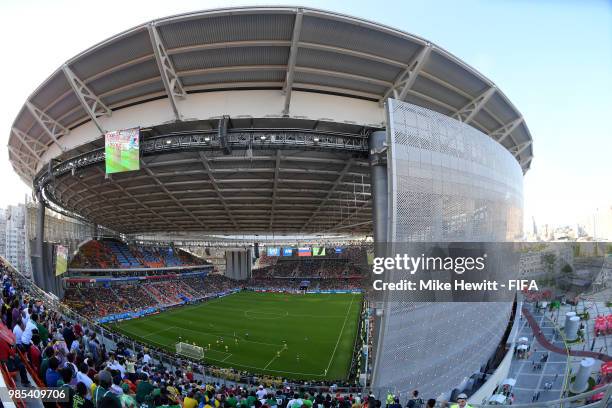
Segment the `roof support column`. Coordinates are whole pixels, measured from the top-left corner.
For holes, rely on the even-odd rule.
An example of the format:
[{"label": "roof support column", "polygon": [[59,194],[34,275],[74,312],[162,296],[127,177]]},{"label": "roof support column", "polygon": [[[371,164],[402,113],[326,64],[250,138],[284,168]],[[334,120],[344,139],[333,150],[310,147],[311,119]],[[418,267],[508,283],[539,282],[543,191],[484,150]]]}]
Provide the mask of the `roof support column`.
[{"label": "roof support column", "polygon": [[292,88],[294,77],[297,54],[299,46],[299,39],[302,25],[303,15],[303,9],[298,9],[296,14],[292,38],[289,58],[287,66],[287,71],[285,85],[283,91],[285,95],[284,107],[282,112],[283,116],[289,116]]},{"label": "roof support column", "polygon": [[67,80],[81,104],[83,108],[102,135],[103,134],[107,133],[98,119],[99,116],[111,116],[111,110],[102,101],[102,100],[89,89],[82,80],[77,77],[66,64],[62,68]]},{"label": "roof support column", "polygon": [[44,112],[29,101],[26,101],[26,106],[28,110],[45,132],[53,141],[60,149],[63,153],[66,149],[63,145],[59,143],[58,138],[66,135],[69,133],[69,129],[68,129],[52,118]]},{"label": "roof support column", "polygon": [[37,285],[46,290],[48,289],[45,280],[43,255],[44,251],[45,204],[42,198],[42,194],[39,190],[36,195],[38,203],[37,212],[36,234],[34,251],[33,252],[32,257],[34,261],[32,269],[32,277]]},{"label": "roof support column", "polygon": [[370,150],[369,154],[371,174],[372,210],[373,232],[376,251],[375,256],[385,256],[385,254],[381,253],[384,249],[384,245],[387,241],[388,213],[388,184],[387,161],[386,155],[387,151],[387,144],[386,146],[387,135],[385,131],[376,131],[371,134],[369,138],[369,144]]},{"label": "roof support column", "polygon": [[469,124],[471,121],[486,104],[496,91],[496,87],[492,86],[482,94],[471,101],[455,113],[452,117],[464,123]]},{"label": "roof support column", "polygon": [[521,153],[531,145],[531,141],[528,141],[516,146],[515,148],[516,150],[511,153],[514,155],[514,157],[518,157]]},{"label": "roof support column", "polygon": [[515,120],[499,128],[490,134],[489,136],[496,140],[500,143],[506,139],[512,132],[515,128],[523,122],[523,118],[520,117]]},{"label": "roof support column", "polygon": [[[401,73],[398,76],[391,87],[386,91],[384,96],[379,100],[379,105],[382,106],[385,100],[392,95],[394,99],[402,100],[403,101],[415,82],[424,65],[427,61],[431,52],[432,45],[428,42],[410,62],[405,70]],[[401,91],[397,91],[401,86]]]},{"label": "roof support column", "polygon": [[10,146],[7,146],[9,153],[13,154],[14,156],[19,162],[23,167],[21,168],[25,171],[33,178],[36,173],[35,167],[28,163],[21,157],[20,153],[9,145]]},{"label": "roof support column", "polygon": [[172,62],[162,42],[156,27],[152,24],[148,24],[148,28],[151,44],[153,48],[155,57],[166,92],[176,119],[178,121],[182,120],[182,115],[178,107],[177,98],[185,98],[187,94],[184,89]]}]

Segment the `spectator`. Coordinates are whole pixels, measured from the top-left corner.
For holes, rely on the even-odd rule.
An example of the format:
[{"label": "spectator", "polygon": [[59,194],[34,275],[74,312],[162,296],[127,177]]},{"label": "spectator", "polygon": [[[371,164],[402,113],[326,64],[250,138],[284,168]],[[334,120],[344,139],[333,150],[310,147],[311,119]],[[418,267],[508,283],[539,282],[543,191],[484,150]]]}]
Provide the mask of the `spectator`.
[{"label": "spectator", "polygon": [[73,403],[75,392],[70,385],[72,378],[72,371],[68,368],[62,368],[59,372],[61,379],[57,382],[57,386],[64,390],[67,397],[67,401],[61,402],[60,405],[65,408],[73,408]]},{"label": "spectator", "polygon": [[256,390],[256,395],[259,400],[260,400],[264,399],[267,395],[268,393],[266,389],[265,389],[263,385],[259,385],[257,392]]},{"label": "spectator", "polygon": [[387,406],[389,407],[386,408],[401,408],[401,406],[399,398],[396,396],[394,399],[393,403]]},{"label": "spectator", "polygon": [[[93,380],[87,375],[88,369],[88,367],[86,363],[81,363],[79,367],[79,371],[76,375],[76,379],[77,383],[83,383],[88,391],[93,383]],[[87,391],[83,397],[87,396],[88,392]]]},{"label": "spectator", "polygon": [[49,387],[57,387],[60,376],[58,369],[61,362],[55,357],[51,357],[48,362],[48,367],[46,371],[45,378],[45,384]]},{"label": "spectator", "polygon": [[6,365],[7,372],[15,372],[19,371],[20,377],[21,385],[25,387],[30,385],[30,383],[27,376],[27,372],[24,365],[17,355],[16,348],[16,344],[9,344],[7,341],[0,339],[0,362]]},{"label": "spectator", "polygon": [[462,393],[457,396],[457,403],[451,405],[450,408],[472,408],[471,405],[467,404],[467,395],[464,393]]},{"label": "spectator", "polygon": [[106,401],[102,402],[103,399],[110,399],[114,400],[118,407],[122,407],[118,398],[110,389],[112,385],[112,377],[110,372],[106,370],[103,370],[98,373],[99,379],[99,384],[96,388],[93,397],[94,404],[97,408],[101,408],[103,406],[112,406],[113,402]]},{"label": "spectator", "polygon": [[198,407],[198,401],[195,397],[195,393],[192,391],[190,391],[183,401],[183,408],[194,408]]},{"label": "spectator", "polygon": [[123,408],[136,408],[137,406],[136,399],[135,401],[134,395],[131,394],[130,388],[128,384],[123,382],[122,386],[122,390],[123,392],[120,397],[120,400]]},{"label": "spectator", "polygon": [[38,334],[34,334],[32,337],[31,343],[28,351],[29,359],[33,368],[37,373],[40,372],[41,358],[41,351],[39,346],[41,342]]},{"label": "spectator", "polygon": [[20,318],[18,317],[16,321],[16,323],[13,328],[13,334],[15,335],[16,343],[16,347],[21,348],[22,341],[23,335],[23,330],[24,326]]},{"label": "spectator", "polygon": [[419,391],[415,389],[412,393],[412,397],[411,398],[408,402],[407,404],[407,408],[423,408],[424,403],[422,398],[419,397]]},{"label": "spectator", "polygon": [[48,346],[47,346],[44,351],[44,356],[41,362],[39,373],[40,378],[44,380],[46,378],[46,374],[48,367],[49,361],[53,356],[54,358],[54,351],[52,347]]},{"label": "spectator", "polygon": [[78,382],[76,388],[76,392],[73,399],[73,403],[72,408],[95,408],[93,404],[87,397],[89,388],[82,382]]},{"label": "spectator", "polygon": [[36,322],[38,320],[38,316],[36,314],[32,314],[29,319],[27,319],[21,338],[21,342],[26,350],[28,349],[33,335],[35,330],[37,331],[37,327]]},{"label": "spectator", "polygon": [[140,404],[144,404],[152,392],[154,388],[150,382],[146,373],[142,373],[140,382],[137,384],[136,395],[136,401]]}]

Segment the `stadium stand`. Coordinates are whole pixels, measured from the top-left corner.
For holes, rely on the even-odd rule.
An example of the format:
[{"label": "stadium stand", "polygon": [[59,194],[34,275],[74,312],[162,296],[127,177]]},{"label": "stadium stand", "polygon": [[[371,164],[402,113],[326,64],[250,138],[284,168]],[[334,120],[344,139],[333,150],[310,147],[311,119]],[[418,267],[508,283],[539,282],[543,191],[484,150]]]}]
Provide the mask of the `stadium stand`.
[{"label": "stadium stand", "polygon": [[208,295],[226,291],[237,287],[238,285],[229,279],[219,275],[203,276],[195,276],[193,273],[185,276],[177,275],[167,275],[137,283],[130,280],[121,280],[111,283],[91,283],[88,279],[86,283],[81,283],[78,279],[76,284],[67,285],[63,302],[68,306],[81,314],[90,318],[98,318],[124,312],[134,312],[157,306],[170,306],[201,299]]},{"label": "stadium stand", "polygon": [[73,258],[70,264],[70,268],[78,268],[82,269],[95,268],[156,268],[190,266],[207,265],[206,261],[180,249],[168,247],[148,247],[140,245],[136,246],[130,246],[118,240],[110,239],[102,240],[91,240],[82,245],[77,253]]},{"label": "stadium stand", "polygon": [[147,267],[152,268],[160,268],[165,266],[164,262],[154,251],[149,248],[144,247],[140,246],[136,248],[142,260],[141,262]]},{"label": "stadium stand", "polygon": [[[209,403],[211,407],[232,407],[234,398],[241,406],[256,400],[256,406],[263,406],[258,399],[269,400],[268,406],[280,402],[279,408],[286,407],[296,391],[310,401],[346,401],[359,402],[358,397],[334,395],[339,386],[325,383],[290,384],[269,376],[257,377],[249,373],[225,368],[209,368],[208,374],[238,381],[224,385],[219,382],[205,383],[203,373],[204,367],[196,363],[165,356],[165,365],[159,364],[162,351],[139,346],[117,335],[112,336],[113,342],[108,339],[109,332],[91,324],[91,320],[73,320],[78,316],[68,309],[64,309],[23,277],[3,264],[0,268],[2,274],[4,304],[1,327],[11,328],[35,325],[34,334],[26,345],[24,339],[19,349],[20,369],[24,370],[25,376],[23,382],[2,363],[2,369],[13,388],[28,384],[28,377],[39,387],[63,387],[69,391],[69,401],[59,406],[73,407],[83,400],[92,400],[94,408],[103,406],[100,390],[117,400],[121,407],[147,406],[152,407],[168,406],[183,407],[205,406]],[[116,300],[133,298],[120,303],[127,305],[139,304],[148,294],[136,285],[122,285],[121,288],[91,288],[74,290],[75,294],[91,296],[98,302],[105,298]],[[205,279],[187,278],[171,284],[170,296],[185,288],[216,291],[229,289],[233,284],[221,276],[210,276]],[[62,313],[67,313],[72,317],[68,318]],[[149,284],[158,287],[157,282]],[[47,302],[54,304],[48,308]]]},{"label": "stadium stand", "polygon": [[138,260],[127,245],[121,242],[115,241],[107,241],[106,245],[108,246],[118,261],[120,267],[124,268],[135,267],[144,267],[144,265],[138,261]]},{"label": "stadium stand", "polygon": [[94,240],[90,240],[80,247],[79,250],[72,260],[70,266],[74,268],[106,268],[119,267],[117,260],[110,249],[107,247],[103,241]]},{"label": "stadium stand", "polygon": [[151,307],[156,305],[156,299],[148,292],[146,287],[139,285],[133,285],[128,284],[124,285],[117,285],[114,289],[114,291],[121,304],[128,310],[137,310]]}]

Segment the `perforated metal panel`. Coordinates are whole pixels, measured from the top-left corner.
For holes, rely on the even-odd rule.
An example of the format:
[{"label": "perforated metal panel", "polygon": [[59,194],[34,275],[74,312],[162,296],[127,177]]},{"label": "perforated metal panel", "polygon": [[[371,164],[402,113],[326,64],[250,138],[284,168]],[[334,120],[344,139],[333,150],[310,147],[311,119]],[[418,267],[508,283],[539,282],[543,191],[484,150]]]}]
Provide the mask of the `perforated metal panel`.
[{"label": "perforated metal panel", "polygon": [[[388,242],[477,242],[513,241],[522,235],[522,170],[513,156],[494,140],[470,126],[431,110],[394,100],[388,100],[388,135],[389,211]],[[492,355],[502,336],[508,322],[511,305],[507,303],[422,303],[400,300],[403,294],[388,293],[386,299],[377,352],[373,387],[380,392],[402,393],[403,397],[415,389],[420,390],[425,398],[431,398],[450,391],[483,366]]]}]

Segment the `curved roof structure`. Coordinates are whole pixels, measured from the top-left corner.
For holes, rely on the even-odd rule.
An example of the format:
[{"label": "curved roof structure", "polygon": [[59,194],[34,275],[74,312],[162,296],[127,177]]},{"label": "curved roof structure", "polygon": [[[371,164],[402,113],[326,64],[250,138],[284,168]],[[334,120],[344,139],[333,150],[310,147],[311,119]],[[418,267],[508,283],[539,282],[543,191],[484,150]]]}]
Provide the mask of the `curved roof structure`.
[{"label": "curved roof structure", "polygon": [[[360,109],[373,112],[370,116],[383,118],[382,106],[386,98],[393,97],[446,114],[471,125],[498,141],[512,153],[525,171],[529,168],[533,155],[531,135],[519,112],[502,92],[487,78],[443,49],[411,34],[372,22],[327,11],[297,7],[245,7],[190,13],[158,19],[135,27],[98,44],[67,61],[32,93],[14,121],[8,144],[10,160],[16,172],[29,184],[45,164],[99,138],[104,131],[135,124],[147,126],[176,121],[204,120],[220,116],[218,112],[207,112],[197,97],[203,93],[218,92],[214,97],[226,100],[233,91],[265,91],[280,95],[280,102],[267,104],[261,97],[262,93],[245,93],[245,98],[252,98],[251,104],[230,113],[251,117],[306,118],[317,121],[340,122],[381,127],[383,120],[366,122]],[[307,106],[320,104],[307,96],[328,95],[362,102],[353,114],[312,117]],[[160,122],[139,123],[139,119],[127,120],[139,107],[158,115]],[[168,114],[160,115],[152,107],[162,99]],[[248,110],[261,101],[256,114]],[[339,99],[329,99],[331,104],[342,105]],[[241,104],[232,98],[232,109]]]}]

